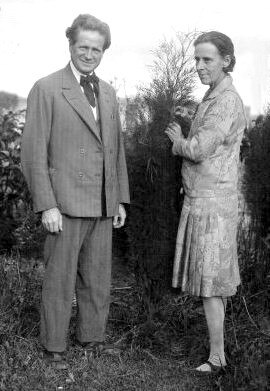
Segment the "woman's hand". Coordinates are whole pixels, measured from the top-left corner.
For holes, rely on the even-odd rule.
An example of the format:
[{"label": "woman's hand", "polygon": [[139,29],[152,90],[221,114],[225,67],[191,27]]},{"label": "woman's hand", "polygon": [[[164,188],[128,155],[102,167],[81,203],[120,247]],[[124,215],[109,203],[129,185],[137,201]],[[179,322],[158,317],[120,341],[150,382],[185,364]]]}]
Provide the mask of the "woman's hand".
[{"label": "woman's hand", "polygon": [[165,131],[165,132],[169,138],[173,143],[178,141],[184,138],[181,127],[178,123],[174,122],[173,122],[171,123],[170,123]]}]

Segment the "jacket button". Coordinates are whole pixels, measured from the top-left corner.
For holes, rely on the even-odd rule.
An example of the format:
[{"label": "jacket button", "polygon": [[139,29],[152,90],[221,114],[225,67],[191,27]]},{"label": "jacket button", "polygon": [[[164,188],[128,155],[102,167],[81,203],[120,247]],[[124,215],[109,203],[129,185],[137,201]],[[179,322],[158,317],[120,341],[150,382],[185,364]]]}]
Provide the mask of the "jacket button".
[{"label": "jacket button", "polygon": [[79,172],[79,177],[83,177],[83,173],[81,172]]},{"label": "jacket button", "polygon": [[85,149],[84,148],[80,148],[80,153],[82,156],[85,152]]}]

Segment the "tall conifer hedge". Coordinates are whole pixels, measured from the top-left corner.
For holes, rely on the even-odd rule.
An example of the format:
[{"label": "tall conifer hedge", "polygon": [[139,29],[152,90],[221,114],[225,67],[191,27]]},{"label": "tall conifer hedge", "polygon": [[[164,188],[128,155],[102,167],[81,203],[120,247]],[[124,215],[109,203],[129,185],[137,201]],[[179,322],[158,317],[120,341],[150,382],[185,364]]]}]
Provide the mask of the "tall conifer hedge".
[{"label": "tall conifer hedge", "polygon": [[[177,230],[182,202],[182,198],[180,194],[181,184],[181,158],[173,156],[171,150],[171,143],[164,132],[168,124],[173,118],[174,108],[179,105],[186,106],[194,104],[192,97],[195,73],[191,56],[191,46],[194,36],[179,34],[176,41],[164,41],[154,53],[153,78],[148,88],[142,88],[132,106],[137,108],[134,112],[135,124],[127,136],[127,154],[131,194],[131,204],[127,229],[131,254],[134,261],[136,278],[146,312],[150,318],[157,311],[159,303],[165,291],[171,286],[172,268]],[[188,119],[182,117],[181,122],[184,132],[188,132],[190,124]]]}]

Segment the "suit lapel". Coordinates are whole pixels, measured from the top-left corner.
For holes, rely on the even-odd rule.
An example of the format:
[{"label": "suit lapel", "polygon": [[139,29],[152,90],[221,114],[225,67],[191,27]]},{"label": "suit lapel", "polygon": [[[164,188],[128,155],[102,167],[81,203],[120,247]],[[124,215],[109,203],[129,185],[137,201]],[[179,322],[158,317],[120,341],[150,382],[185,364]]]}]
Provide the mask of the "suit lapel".
[{"label": "suit lapel", "polygon": [[63,79],[62,92],[65,98],[86,124],[94,134],[99,141],[101,142],[100,132],[99,132],[92,110],[89,106],[87,99],[81,89],[80,86],[72,72],[72,71],[69,65],[64,69]]},{"label": "suit lapel", "polygon": [[107,141],[109,136],[109,132],[111,121],[112,123],[112,100],[110,96],[110,93],[105,83],[103,83],[100,79],[99,88],[99,96],[98,100],[99,104],[99,111],[101,126],[102,138],[104,146],[105,145],[107,145]]}]

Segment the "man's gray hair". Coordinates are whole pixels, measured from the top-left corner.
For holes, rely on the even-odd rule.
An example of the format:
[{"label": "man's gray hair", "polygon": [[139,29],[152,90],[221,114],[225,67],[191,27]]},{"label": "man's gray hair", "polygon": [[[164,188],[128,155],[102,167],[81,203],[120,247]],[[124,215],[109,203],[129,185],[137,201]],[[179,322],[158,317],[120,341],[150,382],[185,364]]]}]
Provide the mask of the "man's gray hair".
[{"label": "man's gray hair", "polygon": [[77,34],[79,30],[88,31],[86,30],[94,31],[98,31],[105,39],[103,50],[108,49],[111,43],[111,35],[109,26],[105,23],[93,16],[89,14],[80,14],[73,22],[71,26],[66,29],[66,35],[71,45],[76,44]]}]

